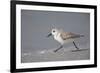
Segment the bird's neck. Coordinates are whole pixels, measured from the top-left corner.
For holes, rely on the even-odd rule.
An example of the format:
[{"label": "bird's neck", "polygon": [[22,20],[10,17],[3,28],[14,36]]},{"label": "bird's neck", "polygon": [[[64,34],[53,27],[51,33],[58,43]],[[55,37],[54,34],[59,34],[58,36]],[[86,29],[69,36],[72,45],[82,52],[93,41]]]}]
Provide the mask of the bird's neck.
[{"label": "bird's neck", "polygon": [[60,33],[55,33],[57,34],[53,37],[58,37]]}]

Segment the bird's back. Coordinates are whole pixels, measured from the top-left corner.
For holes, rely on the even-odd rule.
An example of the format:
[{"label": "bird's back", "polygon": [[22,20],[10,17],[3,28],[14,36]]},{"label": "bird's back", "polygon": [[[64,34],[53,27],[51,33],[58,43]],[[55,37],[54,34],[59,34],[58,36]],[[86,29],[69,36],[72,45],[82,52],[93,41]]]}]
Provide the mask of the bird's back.
[{"label": "bird's back", "polygon": [[60,35],[63,40],[73,39],[82,37],[84,35],[75,34],[71,32],[62,32]]}]

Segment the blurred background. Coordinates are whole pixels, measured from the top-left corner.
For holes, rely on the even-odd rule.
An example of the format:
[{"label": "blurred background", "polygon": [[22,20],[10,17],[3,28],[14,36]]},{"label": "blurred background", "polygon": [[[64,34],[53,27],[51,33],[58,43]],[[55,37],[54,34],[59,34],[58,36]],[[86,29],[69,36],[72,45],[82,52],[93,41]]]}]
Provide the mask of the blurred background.
[{"label": "blurred background", "polygon": [[[51,50],[55,48],[55,49],[59,47],[60,46],[58,42],[53,39],[53,37],[47,38],[46,36],[51,32],[52,26],[55,26],[56,28],[64,30],[66,32],[73,32],[73,33],[85,35],[85,37],[78,39],[80,40],[75,41],[77,45],[81,48],[85,49],[89,49],[90,45],[90,14],[88,13],[66,12],[47,11],[43,11],[29,10],[21,10],[21,49],[22,55],[25,54],[27,55],[27,53],[30,54],[28,53],[36,52],[40,51],[40,52],[44,50]],[[73,44],[74,43],[69,43],[64,45],[65,50],[71,50],[73,49],[74,51],[75,48]],[[89,51],[88,54],[86,55],[89,59]],[[71,47],[72,49],[70,49]]]}]

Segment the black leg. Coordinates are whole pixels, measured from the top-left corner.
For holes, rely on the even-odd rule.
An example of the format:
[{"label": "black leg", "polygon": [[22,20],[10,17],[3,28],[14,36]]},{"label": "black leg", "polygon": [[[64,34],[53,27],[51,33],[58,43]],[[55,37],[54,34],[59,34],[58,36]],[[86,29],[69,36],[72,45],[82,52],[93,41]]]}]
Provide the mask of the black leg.
[{"label": "black leg", "polygon": [[56,52],[62,48],[63,48],[62,44],[60,47],[53,51]]},{"label": "black leg", "polygon": [[75,47],[77,50],[73,50],[72,52],[83,51],[89,50],[87,49],[79,49],[76,45],[74,41],[73,42],[73,43]]},{"label": "black leg", "polygon": [[79,50],[79,49],[76,45],[74,41],[73,42],[73,43],[76,49]]}]

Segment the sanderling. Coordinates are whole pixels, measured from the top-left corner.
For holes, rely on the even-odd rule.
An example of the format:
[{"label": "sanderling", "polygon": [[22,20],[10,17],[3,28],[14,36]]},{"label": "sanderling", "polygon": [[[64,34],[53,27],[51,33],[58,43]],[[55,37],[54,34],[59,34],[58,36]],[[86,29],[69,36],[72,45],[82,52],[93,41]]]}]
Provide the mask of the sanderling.
[{"label": "sanderling", "polygon": [[70,32],[65,32],[62,30],[56,29],[58,28],[54,28],[51,30],[51,34],[50,32],[47,37],[51,36],[52,34],[54,38],[54,39],[60,43],[62,45],[60,47],[54,50],[54,52],[56,52],[62,48],[63,48],[63,45],[68,42],[73,42],[74,45],[76,49],[75,51],[76,51],[80,50],[75,43],[75,39],[78,38],[83,37],[85,35],[81,35]]}]

